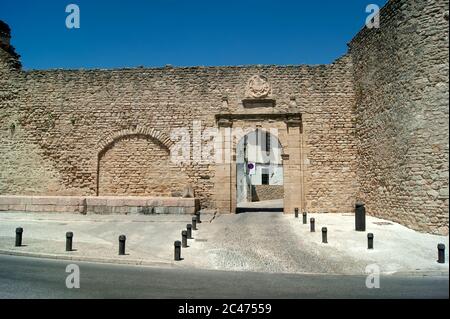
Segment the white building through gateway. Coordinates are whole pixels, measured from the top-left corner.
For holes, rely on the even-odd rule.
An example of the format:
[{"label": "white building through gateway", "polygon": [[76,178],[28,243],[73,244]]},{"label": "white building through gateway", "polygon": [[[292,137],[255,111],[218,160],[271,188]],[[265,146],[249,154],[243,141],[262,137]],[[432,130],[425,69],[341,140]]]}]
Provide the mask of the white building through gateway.
[{"label": "white building through gateway", "polygon": [[251,202],[256,202],[276,200],[282,201],[284,192],[283,187],[283,165],[281,156],[282,152],[282,148],[281,144],[276,136],[267,130],[258,129],[245,135],[239,142],[236,150],[237,204],[240,205]]}]

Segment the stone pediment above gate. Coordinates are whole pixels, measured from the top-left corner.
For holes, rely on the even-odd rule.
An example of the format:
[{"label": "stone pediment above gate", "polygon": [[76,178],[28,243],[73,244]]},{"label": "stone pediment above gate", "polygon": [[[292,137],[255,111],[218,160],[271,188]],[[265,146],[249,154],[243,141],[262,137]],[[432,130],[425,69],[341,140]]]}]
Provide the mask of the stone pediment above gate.
[{"label": "stone pediment above gate", "polygon": [[275,100],[270,98],[272,94],[272,87],[270,83],[266,77],[261,75],[253,75],[248,81],[245,90],[245,97],[242,101],[244,108],[270,108],[275,106]]},{"label": "stone pediment above gate", "polygon": [[243,99],[242,101],[244,108],[271,108],[275,107],[276,103],[277,102],[273,99]]},{"label": "stone pediment above gate", "polygon": [[301,126],[302,117],[301,113],[274,112],[260,113],[245,113],[243,112],[239,113],[224,113],[216,114],[215,116],[218,127],[232,127],[234,121],[256,121],[267,120],[282,121],[286,123],[287,125],[292,127],[297,126]]}]

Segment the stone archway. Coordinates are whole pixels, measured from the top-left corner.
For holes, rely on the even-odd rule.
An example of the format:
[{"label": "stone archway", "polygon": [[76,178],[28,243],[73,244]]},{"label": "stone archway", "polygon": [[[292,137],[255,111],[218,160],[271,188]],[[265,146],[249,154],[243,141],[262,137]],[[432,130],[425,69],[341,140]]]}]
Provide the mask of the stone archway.
[{"label": "stone archway", "polygon": [[108,145],[112,143],[116,140],[124,136],[138,134],[145,135],[153,138],[163,145],[169,150],[170,150],[173,144],[169,136],[162,132],[156,129],[141,126],[138,126],[127,129],[120,130],[106,135],[101,138],[96,147],[97,154],[103,151]]},{"label": "stone archway", "polygon": [[121,131],[102,140],[99,144],[97,175],[97,195],[138,196],[180,196],[187,179],[186,174],[175,164],[170,161],[170,150],[171,142],[165,135],[155,130],[139,128],[139,129]]},{"label": "stone archway", "polygon": [[259,129],[271,132],[273,130],[277,131],[277,137],[282,147],[282,152],[281,156],[283,165],[283,209],[284,213],[293,213],[295,208],[305,210],[305,189],[303,159],[303,141],[302,118],[301,114],[297,113],[239,113],[217,114],[216,117],[219,133],[222,138],[216,145],[220,151],[221,157],[219,162],[215,165],[214,186],[214,190],[213,197],[216,209],[220,212],[224,212],[233,213],[237,212],[237,167],[236,162],[238,158],[237,150],[237,146],[239,139],[233,138],[239,135],[234,132]]}]

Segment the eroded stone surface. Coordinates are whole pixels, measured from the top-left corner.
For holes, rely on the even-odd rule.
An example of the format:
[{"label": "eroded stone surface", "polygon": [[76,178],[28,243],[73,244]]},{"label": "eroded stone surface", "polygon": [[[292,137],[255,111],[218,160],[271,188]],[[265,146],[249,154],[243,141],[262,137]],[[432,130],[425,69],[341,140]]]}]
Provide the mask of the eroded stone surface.
[{"label": "eroded stone surface", "polygon": [[390,1],[381,11],[380,30],[362,30],[350,44],[350,53],[353,59],[355,80],[356,104],[356,132],[358,139],[358,175],[359,188],[358,197],[364,200],[369,214],[399,222],[413,229],[444,234],[448,234],[448,203],[449,105],[449,30],[448,21],[443,17],[449,6],[447,1],[434,0],[425,2],[421,1]]}]

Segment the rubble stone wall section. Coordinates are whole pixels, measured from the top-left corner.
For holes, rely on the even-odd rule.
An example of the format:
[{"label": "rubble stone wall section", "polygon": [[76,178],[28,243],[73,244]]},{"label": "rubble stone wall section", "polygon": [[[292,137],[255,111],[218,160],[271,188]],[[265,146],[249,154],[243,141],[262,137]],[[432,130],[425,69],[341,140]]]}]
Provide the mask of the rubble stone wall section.
[{"label": "rubble stone wall section", "polygon": [[252,188],[252,201],[261,201],[270,200],[283,199],[284,197],[284,189],[283,185],[253,185]]},{"label": "rubble stone wall section", "polygon": [[381,10],[380,29],[363,29],[350,44],[350,53],[353,58],[357,106],[356,110],[358,149],[358,162],[359,198],[365,202],[369,214],[398,222],[417,230],[444,234],[448,234],[449,186],[448,182],[449,126],[449,40],[448,1],[437,0],[423,1],[395,0],[390,2]]}]

